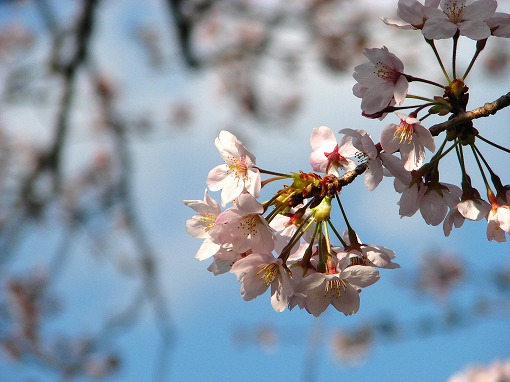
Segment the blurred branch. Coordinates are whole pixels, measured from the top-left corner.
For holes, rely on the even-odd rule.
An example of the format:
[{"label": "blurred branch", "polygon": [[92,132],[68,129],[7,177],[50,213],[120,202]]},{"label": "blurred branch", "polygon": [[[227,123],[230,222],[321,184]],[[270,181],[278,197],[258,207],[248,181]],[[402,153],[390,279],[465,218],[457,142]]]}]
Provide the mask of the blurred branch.
[{"label": "blurred branch", "polygon": [[[187,0],[166,0],[166,2],[174,24],[178,42],[185,62],[191,69],[195,69],[200,68],[201,64],[194,54],[192,47],[192,35],[195,21],[191,16],[187,15],[183,12],[183,6]],[[208,10],[213,5],[214,1],[204,1],[198,6],[194,6],[193,13],[194,18],[198,17]]]}]

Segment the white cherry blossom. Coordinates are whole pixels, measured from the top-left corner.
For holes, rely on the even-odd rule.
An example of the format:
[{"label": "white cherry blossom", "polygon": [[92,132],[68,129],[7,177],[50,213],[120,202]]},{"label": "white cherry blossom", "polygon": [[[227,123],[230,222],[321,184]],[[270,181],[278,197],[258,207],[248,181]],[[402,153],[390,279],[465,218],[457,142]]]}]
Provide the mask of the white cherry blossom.
[{"label": "white cherry blossom", "polygon": [[352,138],[352,143],[359,151],[356,155],[363,155],[367,160],[367,168],[364,174],[364,185],[371,191],[375,189],[383,179],[384,172],[381,157],[379,156],[379,152],[368,132],[364,130],[342,129],[340,132]]},{"label": "white cherry blossom", "polygon": [[435,152],[435,146],[434,139],[429,130],[420,124],[419,120],[413,116],[408,116],[402,113],[395,113],[400,119],[400,124],[391,124],[384,128],[381,134],[380,142],[382,147],[386,152],[391,153],[399,151],[404,162],[404,168],[409,171],[417,169],[422,165],[425,158],[425,148],[432,152]]},{"label": "white cherry blossom", "polygon": [[338,143],[332,130],[328,127],[324,126],[318,128],[314,128],[310,138],[310,143],[313,151],[310,156],[310,160],[313,170],[316,171],[339,176],[338,168],[347,171],[354,169],[356,165],[354,161],[348,158],[355,155],[357,150],[352,144],[351,140],[345,137]]},{"label": "white cherry blossom", "polygon": [[510,38],[510,14],[496,12],[493,16],[485,21],[489,27],[493,36],[499,37]]},{"label": "white cherry blossom", "polygon": [[488,216],[487,236],[488,240],[492,241],[494,240],[498,242],[506,242],[506,237],[505,233],[510,235],[510,207],[507,205],[503,205],[493,201],[492,206]]},{"label": "white cherry blossom", "polygon": [[213,235],[213,240],[223,246],[226,246],[239,253],[244,253],[248,251],[266,253],[270,253],[274,248],[274,235],[272,230],[265,218],[261,215],[264,210],[262,205],[250,193],[243,193],[235,201],[235,206],[224,211],[216,218],[216,228]]},{"label": "white cherry blossom", "polygon": [[289,297],[293,295],[294,291],[294,286],[288,272],[284,267],[281,259],[274,258],[272,255],[260,253],[253,253],[235,262],[230,271],[236,274],[237,279],[241,282],[241,295],[247,302],[264,293],[271,285],[271,303],[275,311],[281,312],[285,310],[287,306]]},{"label": "white cherry blossom", "polygon": [[211,191],[216,191],[221,190],[221,196],[222,206],[233,200],[245,191],[256,197],[260,196],[261,183],[259,170],[255,166],[256,160],[254,155],[250,153],[244,145],[231,133],[227,131],[221,131],[215,141],[216,146],[225,163],[217,166],[209,172],[206,182]]},{"label": "white cherry blossom", "polygon": [[357,82],[353,88],[354,95],[362,99],[361,108],[365,115],[373,115],[380,112],[389,105],[401,105],[407,95],[408,85],[408,81],[403,73],[404,67],[403,62],[393,54],[385,47],[381,48],[365,49],[364,54],[370,62],[359,65],[355,67],[353,76]]},{"label": "white cherry blossom", "polygon": [[436,8],[439,6],[440,0],[426,0],[424,5],[420,2],[416,0],[399,0],[397,10],[397,14],[400,20],[396,20],[384,18],[382,19],[385,24],[405,30],[415,29],[422,29],[427,19],[425,15],[425,10],[428,8]]},{"label": "white cherry blossom", "polygon": [[354,265],[336,273],[313,273],[304,277],[302,281],[296,286],[295,293],[305,295],[303,304],[306,310],[317,317],[324,312],[329,305],[333,305],[335,309],[347,315],[355,314],[359,309],[360,303],[359,292],[360,288],[368,287],[376,282],[380,278],[378,270],[373,267],[368,266]]},{"label": "white cherry blossom", "polygon": [[458,32],[462,35],[474,40],[480,40],[488,38],[491,34],[491,30],[485,21],[491,18],[495,13],[497,6],[497,1],[493,0],[478,0],[474,1],[464,0],[441,0],[440,5],[441,9],[429,8],[425,9],[425,16],[427,19],[422,30],[423,35],[429,40],[451,38]]}]

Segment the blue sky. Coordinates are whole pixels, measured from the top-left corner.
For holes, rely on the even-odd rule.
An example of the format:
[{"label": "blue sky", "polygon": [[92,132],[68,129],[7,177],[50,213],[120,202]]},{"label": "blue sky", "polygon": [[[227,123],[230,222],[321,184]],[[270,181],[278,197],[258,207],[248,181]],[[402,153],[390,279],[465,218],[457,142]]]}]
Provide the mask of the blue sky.
[{"label": "blue sky", "polygon": [[[324,73],[315,61],[308,60],[300,77],[299,89],[305,90],[305,108],[284,129],[258,128],[244,119],[229,120],[228,106],[215,95],[215,76],[209,72],[191,75],[174,59],[157,72],[147,69],[137,47],[125,39],[133,24],[162,23],[165,19],[156,1],[140,1],[106,2],[97,34],[104,36],[94,42],[94,54],[101,68],[112,75],[121,86],[120,111],[147,110],[158,124],[152,136],[133,140],[135,194],[140,217],[158,254],[160,282],[168,302],[176,337],[168,362],[168,381],[301,381],[311,368],[314,382],[332,380],[365,381],[442,381],[470,364],[482,364],[510,357],[510,319],[508,309],[477,319],[465,326],[422,337],[417,334],[420,320],[432,316],[436,323],[448,307],[469,308],[475,299],[498,297],[488,278],[494,270],[510,266],[510,246],[486,242],[484,222],[468,223],[445,238],[440,227],[428,227],[419,216],[401,219],[398,215],[397,196],[389,179],[371,194],[358,182],[341,194],[351,221],[363,240],[393,248],[402,267],[398,270],[382,270],[380,282],[362,292],[360,312],[349,317],[329,308],[318,320],[303,311],[276,313],[271,307],[268,293],[249,303],[240,298],[240,286],[232,273],[216,277],[207,271],[208,261],[200,262],[193,257],[201,242],[186,235],[184,222],[194,214],[181,203],[183,199],[202,199],[208,171],[222,161],[213,143],[218,131],[226,127],[246,138],[246,145],[256,156],[259,167],[282,172],[309,170],[309,138],[312,128],[325,124],[335,131],[348,127],[368,129],[374,137],[389,121],[365,120],[360,116],[359,101],[351,92],[354,81],[350,75],[341,76]],[[69,259],[57,289],[66,296],[66,309],[47,330],[66,333],[95,330],[93,316],[115,311],[136,282],[127,276],[114,284],[109,281],[117,271],[110,261],[86,256],[86,246],[78,237],[76,255]],[[442,304],[401,285],[400,280],[417,267],[423,253],[429,251],[455,251],[468,265],[471,278],[469,283],[458,289]],[[392,318],[405,329],[405,337],[396,341],[377,340],[366,357],[353,367],[336,363],[330,349],[331,336],[337,329],[352,330],[386,316]],[[135,381],[150,380],[153,358],[158,349],[158,338],[150,311],[145,309],[137,325],[113,345],[127,360],[119,375],[110,380]],[[69,171],[78,167],[94,140],[94,133],[89,130],[91,93],[84,83],[75,118],[77,128],[71,137]],[[21,269],[43,264],[51,246],[48,237],[58,237],[59,233],[48,227],[33,233],[14,268]],[[509,90],[502,79],[486,79],[474,72],[470,78],[472,92],[470,105],[474,107],[495,99]],[[21,105],[5,111],[6,122],[15,126],[31,125],[35,135],[51,118],[51,113]],[[255,332],[262,326],[276,328],[281,337],[277,347],[270,352],[264,352],[255,344],[240,346],[232,338],[237,331]],[[195,121],[189,129],[168,131],[164,123],[170,102],[182,99],[192,101]],[[493,118],[477,121],[477,128],[508,147],[510,134],[505,127],[509,112],[503,109]],[[0,379],[34,376],[51,382],[55,376],[0,361]],[[498,156],[501,174],[508,183],[508,157]],[[443,170],[446,177],[455,182],[460,175],[452,164]],[[395,40],[384,44],[397,55],[407,49]],[[310,339],[315,330],[321,334],[317,345],[310,348]],[[171,47],[170,32],[163,27],[163,41]],[[424,46],[423,58],[432,56]],[[313,349],[313,362],[307,362]],[[466,51],[473,46],[465,43]]]}]

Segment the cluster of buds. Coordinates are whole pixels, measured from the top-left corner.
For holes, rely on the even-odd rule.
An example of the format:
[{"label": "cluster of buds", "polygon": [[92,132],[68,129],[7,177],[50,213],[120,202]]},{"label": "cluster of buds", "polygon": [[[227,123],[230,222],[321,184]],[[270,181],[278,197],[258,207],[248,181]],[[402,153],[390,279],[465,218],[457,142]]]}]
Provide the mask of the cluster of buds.
[{"label": "cluster of buds", "polygon": [[[394,252],[388,248],[362,241],[350,223],[340,197],[342,189],[363,173],[365,186],[373,191],[387,174],[394,177],[395,190],[401,194],[399,205],[401,216],[413,216],[419,209],[427,225],[443,225],[445,235],[449,235],[453,226],[459,227],[466,220],[488,220],[487,236],[489,240],[506,241],[506,234],[510,234],[510,186],[504,186],[477,146],[478,140],[508,152],[505,148],[482,137],[473,126],[472,118],[464,119],[469,96],[465,80],[489,36],[510,37],[510,15],[495,13],[498,3],[493,0],[479,0],[469,5],[463,0],[430,0],[423,5],[415,0],[399,0],[398,13],[404,22],[384,21],[399,28],[421,30],[428,45],[432,47],[446,80],[445,85],[404,73],[404,63],[386,48],[364,50],[369,62],[356,66],[354,94],[362,99],[361,106],[364,116],[383,119],[389,112],[396,112],[400,122],[383,128],[377,145],[366,130],[344,129],[339,132],[344,135],[338,142],[332,130],[324,126],[313,129],[310,140],[312,151],[310,158],[313,173],[280,173],[257,168],[255,157],[234,135],[226,131],[220,133],[215,143],[225,163],[210,171],[207,181],[209,191],[221,191],[221,205],[209,196],[207,188],[203,200],[185,200],[185,204],[198,213],[186,223],[190,236],[205,239],[196,256],[200,260],[213,257],[213,261],[208,269],[216,275],[232,271],[241,283],[241,294],[245,300],[252,300],[271,287],[271,303],[276,312],[299,307],[318,317],[330,305],[347,315],[357,312],[360,304],[359,294],[362,289],[375,283],[380,277],[378,268],[397,268]],[[477,41],[475,55],[461,78],[456,75],[456,59],[457,41],[462,34]],[[440,181],[439,162],[450,152],[456,152],[461,170],[461,187]],[[488,201],[484,200],[473,186],[465,165],[464,154],[466,147],[470,147],[486,185]],[[448,74],[434,45],[434,39],[453,38],[452,78]],[[425,83],[440,89],[441,93],[430,98],[408,94],[409,83],[415,81]],[[422,122],[433,113],[442,116],[450,115],[449,126],[426,128]],[[259,202],[262,188],[276,181],[287,182],[266,201]],[[332,220],[334,205],[338,207],[345,229],[337,230]],[[446,131],[444,140],[436,152],[434,136]],[[407,97],[426,102],[411,106],[401,106]],[[510,95],[496,107],[494,112],[510,104]],[[435,154],[425,163],[426,150]],[[400,109],[415,109],[408,115],[401,113]],[[486,170],[490,175],[495,192],[489,184]],[[419,119],[419,114],[426,109],[427,113]]]}]

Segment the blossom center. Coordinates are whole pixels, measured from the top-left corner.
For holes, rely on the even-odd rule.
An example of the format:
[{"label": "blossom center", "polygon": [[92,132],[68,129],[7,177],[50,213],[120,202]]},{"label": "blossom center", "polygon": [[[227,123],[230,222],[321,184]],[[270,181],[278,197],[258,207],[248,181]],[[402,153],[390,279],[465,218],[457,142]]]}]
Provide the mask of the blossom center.
[{"label": "blossom center", "polygon": [[396,83],[399,77],[400,77],[400,73],[391,68],[387,65],[380,61],[375,64],[375,69],[374,73],[380,78],[386,81]]},{"label": "blossom center", "polygon": [[334,297],[339,298],[341,295],[342,291],[346,292],[346,286],[345,281],[339,278],[332,278],[334,279],[327,280],[326,283],[324,296],[327,297]]},{"label": "blossom center", "polygon": [[229,168],[228,173],[234,174],[237,177],[245,179],[247,178],[248,168],[246,161],[244,158],[239,159],[234,157],[229,157],[227,162],[228,170]]},{"label": "blossom center", "polygon": [[259,215],[249,215],[244,219],[239,222],[237,229],[243,233],[246,237],[250,236],[252,237],[258,234],[258,225],[260,221]]},{"label": "blossom center", "polygon": [[458,1],[453,0],[455,1],[447,1],[445,5],[445,12],[451,22],[456,23],[462,21],[462,16],[465,5],[460,5],[459,6]]},{"label": "blossom center", "polygon": [[394,134],[394,139],[398,140],[400,144],[401,143],[406,143],[410,144],[412,140],[413,132],[413,125],[408,123],[402,120],[399,126],[396,130]]},{"label": "blossom center", "polygon": [[326,172],[328,171],[332,164],[336,164],[340,165],[343,163],[347,163],[347,162],[346,158],[341,155],[338,150],[339,148],[338,143],[333,150],[332,152],[324,152],[324,154],[328,160],[328,163]]},{"label": "blossom center", "polygon": [[200,222],[205,223],[204,231],[207,232],[209,232],[215,225],[216,220],[216,216],[211,213],[207,213],[200,218]]},{"label": "blossom center", "polygon": [[262,264],[257,266],[260,270],[256,273],[266,286],[268,286],[273,282],[275,278],[278,273],[278,265],[275,263],[272,263],[268,264]]}]

